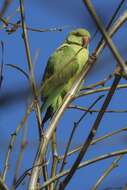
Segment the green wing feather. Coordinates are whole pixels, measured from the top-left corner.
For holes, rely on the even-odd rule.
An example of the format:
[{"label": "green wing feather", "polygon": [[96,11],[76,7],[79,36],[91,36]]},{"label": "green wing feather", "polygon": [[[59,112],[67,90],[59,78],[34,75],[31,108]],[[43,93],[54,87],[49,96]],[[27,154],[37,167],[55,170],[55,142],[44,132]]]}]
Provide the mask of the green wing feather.
[{"label": "green wing feather", "polygon": [[62,102],[61,92],[62,92],[67,82],[75,75],[78,70],[79,66],[77,57],[74,55],[76,54],[74,49],[70,46],[72,45],[64,44],[59,48],[54,52],[54,53],[49,59],[45,70],[44,75],[42,82],[42,100],[44,103],[42,107],[43,111],[44,110],[49,107],[48,106],[52,105],[53,109],[56,110]]}]

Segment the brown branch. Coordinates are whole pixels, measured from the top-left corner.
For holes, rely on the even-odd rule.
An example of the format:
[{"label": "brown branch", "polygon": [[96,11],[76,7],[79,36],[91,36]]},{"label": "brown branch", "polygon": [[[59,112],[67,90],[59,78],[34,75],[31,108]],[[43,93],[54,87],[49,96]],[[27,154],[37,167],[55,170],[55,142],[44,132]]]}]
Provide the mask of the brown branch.
[{"label": "brown branch", "polygon": [[[68,106],[68,109],[74,109],[82,111],[86,111],[90,113],[90,114],[94,113],[98,113],[99,111],[99,109],[89,109],[89,108],[76,105],[71,104],[71,105]],[[106,110],[105,113],[127,113],[127,110],[116,109],[112,109],[110,110]]]},{"label": "brown branch", "polygon": [[[106,30],[108,30],[110,34],[110,31],[111,30],[110,27],[112,25],[112,23],[114,20],[120,9],[122,6],[124,4],[125,0],[121,0],[120,4],[118,6],[110,21],[108,24],[106,28]],[[105,44],[105,41],[103,40],[103,36],[98,44],[98,45],[96,49],[99,52],[98,50],[101,50],[101,46],[106,46],[104,45]],[[124,15],[122,15],[122,20],[121,20],[121,17],[118,19],[121,20],[120,22],[121,22],[121,24],[123,24],[123,22],[125,22],[126,19],[127,19],[127,14],[126,15],[124,14]],[[115,28],[117,28],[117,24],[118,22],[115,23],[115,24],[113,25],[114,27],[113,28],[115,29]],[[127,13],[127,11],[125,11]],[[123,20],[123,22],[121,22]],[[112,35],[110,35],[111,37]],[[124,18],[124,19],[123,19]],[[116,26],[116,27],[115,27]],[[120,27],[120,26],[119,26]],[[109,30],[110,29],[110,30]]]},{"label": "brown branch", "polygon": [[[48,175],[48,171],[47,164],[45,164],[43,165],[42,166],[42,172],[41,170],[39,177],[40,177],[42,173],[43,175],[44,182],[48,181],[49,177]],[[45,190],[49,190],[49,189],[48,185],[45,189]],[[45,163],[46,163],[46,157],[45,155],[44,162]],[[40,184],[39,183],[39,185],[40,185]]]},{"label": "brown branch", "polygon": [[[66,157],[67,159],[69,149],[74,135],[76,131],[79,126],[80,122],[86,117],[89,112],[89,110],[97,104],[99,100],[101,100],[103,96],[101,96],[97,98],[89,107],[87,111],[86,110],[84,114],[83,112],[83,114],[77,122],[74,122],[74,126],[73,127],[70,135],[69,138],[65,151],[62,162],[59,172],[60,174],[62,172],[66,163]],[[59,182],[57,182],[56,187],[58,183]]]},{"label": "brown branch", "polygon": [[0,189],[3,190],[8,190],[8,188],[1,177],[0,178]]},{"label": "brown branch", "polygon": [[108,94],[101,108],[101,109],[98,114],[96,119],[88,136],[81,149],[79,154],[70,171],[68,175],[63,181],[64,182],[61,182],[59,190],[64,190],[64,189],[67,185],[73,176],[77,169],[86,152],[90,145],[93,139],[96,134],[97,130],[99,127],[99,125],[105,112],[105,111],[107,108],[110,102],[115,91],[116,87],[118,84],[121,78],[121,76],[120,75],[116,75],[114,81]]},{"label": "brown branch", "polygon": [[[17,29],[22,27],[22,23],[21,25],[19,21],[18,21],[15,23],[13,23],[9,21],[10,19],[11,18],[4,19],[6,18],[0,17],[0,19],[3,23],[4,24],[3,27],[0,28],[1,29],[5,29],[6,27],[6,32],[8,32],[8,34],[11,34],[17,30]],[[53,27],[48,29],[44,28],[35,28],[27,26],[26,25],[26,29],[29,31],[36,32],[61,32],[65,29],[74,28],[73,26],[67,26],[57,27]],[[11,26],[9,29],[9,25]]]},{"label": "brown branch", "polygon": [[[90,145],[95,145],[95,144],[108,138],[114,136],[112,135],[116,135],[122,132],[127,132],[127,127],[124,127],[124,128],[114,131],[105,135],[95,139],[95,140],[92,141]],[[79,146],[76,148],[68,152],[67,156],[70,156],[78,151],[80,151],[82,147],[82,146],[83,145]],[[59,156],[59,160],[63,160],[64,155],[63,154],[60,158]]]},{"label": "brown branch", "polygon": [[3,74],[4,60],[4,44],[2,40],[1,42],[1,48],[2,54],[1,59],[0,72],[0,88],[1,88],[3,80]]},{"label": "brown branch", "polygon": [[2,17],[4,15],[12,1],[13,0],[4,0],[3,6],[2,7],[0,11],[0,17]]},{"label": "brown branch", "polygon": [[[62,26],[64,27],[57,27],[46,29],[41,28],[43,29],[40,28],[34,28],[27,26],[26,25],[26,29],[29,31],[36,32],[61,32],[66,28],[74,28],[70,26],[71,27],[67,26],[69,27]],[[8,22],[8,24],[9,24],[13,27],[9,28],[8,27],[7,25],[6,30],[6,31],[8,34],[12,34],[14,32],[19,28],[22,27],[21,24],[16,22],[17,23]],[[5,20],[3,20],[1,21],[5,22]]]},{"label": "brown branch", "polygon": [[17,70],[23,74],[26,78],[28,80],[29,80],[29,76],[26,71],[23,70],[23,69],[16,65],[12,64],[5,64],[5,65]]},{"label": "brown branch", "polygon": [[[117,151],[110,153],[105,154],[90,160],[85,161],[80,164],[77,169],[80,169],[87,166],[100,161],[103,160],[117,156],[118,156],[122,155],[127,154],[127,149],[125,149],[123,150]],[[64,172],[58,174],[53,178],[49,179],[49,181],[48,181],[41,186],[40,190],[41,190],[47,186],[48,185],[62,177],[68,175],[68,174],[70,171],[70,169],[69,169],[65,171],[62,171]]]},{"label": "brown branch", "polygon": [[[90,90],[86,92],[82,92],[75,96],[74,99],[77,98],[88,95],[96,93],[105,91],[109,91],[110,89],[110,87],[103,87],[101,88]],[[123,88],[127,88],[127,84],[121,84],[117,86],[116,90],[122,89]]]},{"label": "brown branch", "polygon": [[106,170],[103,174],[98,180],[92,189],[93,190],[97,190],[100,184],[103,182],[104,178],[106,178],[112,170],[116,168],[117,166],[118,168],[118,162],[122,159],[123,155],[120,155],[120,156],[116,158]]},{"label": "brown branch", "polygon": [[[25,46],[26,53],[28,65],[29,71],[29,77],[31,86],[35,101],[35,111],[38,124],[38,129],[40,140],[40,142],[43,138],[42,133],[42,123],[41,112],[39,102],[38,96],[38,92],[35,81],[33,67],[30,51],[29,41],[28,38],[26,26],[25,20],[24,7],[24,0],[19,0],[20,4],[21,23],[22,23],[23,38]],[[47,176],[46,169],[47,168],[43,167],[43,173],[44,177]],[[42,159],[42,161],[45,161],[45,155]],[[39,175],[39,171],[38,173],[37,180],[38,180]],[[33,189],[35,186],[32,187],[32,188]],[[37,182],[36,185],[37,187]]]},{"label": "brown branch", "polygon": [[127,67],[125,63],[125,62],[116,48],[110,37],[107,33],[103,26],[103,25],[100,20],[96,13],[92,4],[90,0],[83,0],[83,1],[92,17],[96,24],[98,28],[101,32],[111,51],[114,57],[118,63],[120,67],[124,72],[127,77]]},{"label": "brown branch", "polygon": [[22,24],[23,38],[25,46],[26,53],[28,65],[29,71],[29,78],[31,86],[33,93],[35,101],[36,100],[35,107],[36,119],[37,117],[38,125],[39,136],[41,139],[41,124],[42,122],[40,108],[38,98],[37,88],[36,85],[34,75],[33,67],[30,51],[29,42],[27,32],[25,20],[24,9],[24,0],[19,0],[20,4],[20,8],[21,20]]},{"label": "brown branch", "polygon": [[27,110],[24,116],[19,125],[11,136],[10,142],[8,148],[5,161],[4,165],[3,174],[2,172],[2,177],[3,181],[5,181],[6,175],[8,170],[10,157],[13,149],[14,145],[17,135],[22,127],[23,127],[27,119],[33,108],[33,103],[32,103]]},{"label": "brown branch", "polygon": [[94,89],[96,87],[100,86],[104,87],[107,81],[108,81],[113,78],[115,73],[113,71],[113,74],[111,74],[107,77],[102,80],[99,81],[95,83],[88,86],[82,86],[82,89],[81,87],[80,92],[86,90],[84,91]]},{"label": "brown branch", "polygon": [[27,130],[27,126],[28,128],[27,123],[22,130],[24,130],[22,132],[22,136],[20,148],[17,161],[16,162],[16,166],[14,174],[13,182],[12,186],[12,190],[15,190],[15,186],[20,170],[21,164],[23,157],[24,152],[27,144],[26,138]]},{"label": "brown branch", "polygon": [[[25,178],[26,176],[30,176],[30,171],[34,168],[32,167],[26,170],[25,171],[17,180],[15,184],[15,188],[14,186],[15,190],[22,182]],[[38,165],[42,167],[44,166],[47,166],[49,162],[49,161],[45,163],[42,165]],[[33,167],[37,167],[39,166],[35,166]]]},{"label": "brown branch", "polygon": [[[123,128],[116,131],[113,131],[112,133],[109,133],[109,134],[104,135],[104,136],[100,137],[92,141],[91,143],[91,145],[94,145],[96,143],[106,139],[107,138],[111,137],[111,136],[115,135],[121,132],[120,132],[127,131],[127,128]],[[31,168],[25,171],[19,178],[16,183],[15,188],[17,188],[21,182],[23,181],[23,179],[28,175],[29,175],[31,169],[32,170],[32,168]],[[68,153],[67,156],[69,156],[74,153],[82,149],[81,148],[83,146],[77,147],[77,148],[69,152]],[[53,181],[56,181],[57,179],[59,179],[59,175],[57,175],[58,176],[58,178],[56,178],[56,176],[48,180],[48,182],[50,182],[50,183],[47,184],[47,182],[44,183],[44,184],[47,184],[47,187],[49,184],[52,183],[52,179]],[[64,155],[58,158],[59,159],[59,162],[62,159],[63,161]],[[62,177],[60,173],[60,176]],[[56,180],[53,180],[53,179],[56,179]],[[63,174],[64,172],[61,173]],[[35,166],[36,168],[37,166]],[[47,165],[47,164],[46,164]],[[51,181],[51,182],[50,181]],[[45,186],[44,187],[45,187]]]},{"label": "brown branch", "polygon": [[[57,150],[57,144],[56,131],[53,133],[52,140],[52,159],[53,157],[51,172],[51,178],[52,178],[56,175],[58,162],[59,162],[59,158]],[[54,188],[54,185],[56,184],[52,183],[50,187],[50,190],[53,190],[57,188]]]}]

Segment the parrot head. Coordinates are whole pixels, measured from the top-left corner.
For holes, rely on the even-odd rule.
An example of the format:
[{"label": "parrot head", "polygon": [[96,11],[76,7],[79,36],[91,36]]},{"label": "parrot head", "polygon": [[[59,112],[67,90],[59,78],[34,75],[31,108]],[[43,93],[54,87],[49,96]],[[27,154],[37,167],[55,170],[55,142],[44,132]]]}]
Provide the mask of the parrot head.
[{"label": "parrot head", "polygon": [[90,34],[86,29],[80,28],[75,30],[74,30],[70,32],[66,40],[67,42],[67,43],[71,44],[75,44],[81,46],[85,48],[89,48],[88,47],[90,40]]}]

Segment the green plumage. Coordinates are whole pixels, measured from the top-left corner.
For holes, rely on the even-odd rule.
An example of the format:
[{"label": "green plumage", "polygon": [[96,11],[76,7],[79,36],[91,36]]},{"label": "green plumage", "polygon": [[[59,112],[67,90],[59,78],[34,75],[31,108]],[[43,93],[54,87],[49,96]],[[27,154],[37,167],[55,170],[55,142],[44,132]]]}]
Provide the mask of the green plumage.
[{"label": "green plumage", "polygon": [[76,29],[70,33],[64,42],[49,58],[44,74],[42,81],[42,102],[43,102],[41,110],[43,111],[47,110],[46,114],[43,120],[43,123],[47,121],[60,106],[61,106],[63,99],[71,87],[77,75],[81,70],[85,63],[87,62],[89,54],[89,50],[88,49],[89,47],[88,42],[85,47],[83,41],[84,37],[90,38],[90,35],[88,31],[84,29]]}]

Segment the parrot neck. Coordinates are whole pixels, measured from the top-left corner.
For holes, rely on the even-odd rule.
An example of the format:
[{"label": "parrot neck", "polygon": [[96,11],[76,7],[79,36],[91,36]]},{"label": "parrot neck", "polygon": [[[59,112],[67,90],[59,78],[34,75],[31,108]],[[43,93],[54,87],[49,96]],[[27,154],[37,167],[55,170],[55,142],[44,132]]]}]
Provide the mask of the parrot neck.
[{"label": "parrot neck", "polygon": [[82,47],[82,49],[86,49],[88,52],[89,50],[89,46],[88,44],[87,48],[86,47],[84,48],[80,45],[76,43],[68,43],[66,39],[64,42],[59,48],[61,48],[65,46],[68,46],[74,49],[74,51],[77,51],[81,49]]},{"label": "parrot neck", "polygon": [[80,49],[81,48],[89,50],[89,44],[88,46],[84,48],[79,44],[74,42],[68,43],[67,39],[64,43],[65,47],[67,44],[67,46],[71,46],[74,50],[76,49]]},{"label": "parrot neck", "polygon": [[75,41],[64,40],[66,41],[64,42],[70,45],[76,45],[81,47],[81,44]]},{"label": "parrot neck", "polygon": [[[64,41],[66,42],[63,44],[66,44],[76,47],[80,48],[78,47],[83,48],[83,46],[81,45],[82,44],[75,41],[68,41],[68,39]],[[85,49],[89,50],[89,46],[88,44],[86,48],[85,46]]]}]

